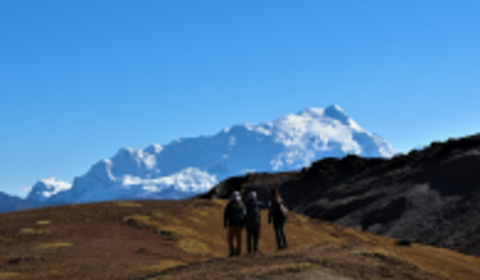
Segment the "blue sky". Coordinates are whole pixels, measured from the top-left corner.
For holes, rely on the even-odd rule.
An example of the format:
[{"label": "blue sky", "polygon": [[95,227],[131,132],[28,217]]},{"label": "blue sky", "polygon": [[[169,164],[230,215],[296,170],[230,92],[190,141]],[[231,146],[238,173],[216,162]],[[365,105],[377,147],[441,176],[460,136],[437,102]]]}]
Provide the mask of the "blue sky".
[{"label": "blue sky", "polygon": [[480,132],[480,1],[407,1],[344,1],[308,0],[296,1],[267,0],[257,1],[119,1],[35,1],[2,1],[0,8],[0,191],[23,196],[22,188],[32,186],[37,180],[51,176],[68,181],[83,174],[98,160],[112,156],[121,146],[143,148],[152,143],[166,144],[177,138],[211,134],[237,123],[255,123],[272,120],[307,107],[323,107],[337,103],[363,127],[382,136],[397,150],[405,152],[419,145]]}]

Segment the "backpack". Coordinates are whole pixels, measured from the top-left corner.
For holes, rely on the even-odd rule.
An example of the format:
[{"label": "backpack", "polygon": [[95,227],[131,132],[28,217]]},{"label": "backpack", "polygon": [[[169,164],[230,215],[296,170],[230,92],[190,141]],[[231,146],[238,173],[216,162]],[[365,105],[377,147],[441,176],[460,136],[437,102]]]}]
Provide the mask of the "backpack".
[{"label": "backpack", "polygon": [[281,201],[275,200],[273,203],[274,211],[274,215],[278,218],[282,220],[286,220],[288,217],[289,210],[288,209],[283,203],[283,201]]},{"label": "backpack", "polygon": [[282,202],[278,204],[280,205],[280,211],[282,215],[283,219],[285,219],[285,221],[288,217],[289,211],[287,207],[283,204],[283,202]]},{"label": "backpack", "polygon": [[245,219],[245,208],[242,202],[235,202],[230,205],[229,218],[230,224],[235,225],[242,225]]}]

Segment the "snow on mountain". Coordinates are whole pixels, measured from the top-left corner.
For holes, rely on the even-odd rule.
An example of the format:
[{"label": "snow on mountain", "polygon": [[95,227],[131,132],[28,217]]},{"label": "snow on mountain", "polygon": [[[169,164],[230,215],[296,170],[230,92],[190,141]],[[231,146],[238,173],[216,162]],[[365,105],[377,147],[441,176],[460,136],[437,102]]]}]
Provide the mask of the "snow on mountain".
[{"label": "snow on mountain", "polygon": [[[85,202],[103,201],[121,199],[178,199],[187,197],[210,190],[217,182],[214,176],[202,171],[197,168],[187,168],[177,173],[161,177],[151,178],[150,174],[142,173],[144,177],[140,177],[134,168],[130,174],[127,173],[119,174],[116,169],[117,176],[114,175],[115,168],[112,159],[108,159],[98,163],[84,176],[75,179],[72,191],[61,193],[57,196],[52,198],[57,202],[74,202],[78,203]],[[125,170],[125,165],[121,165],[124,161],[120,164],[120,170]],[[125,152],[121,150],[120,153]]]},{"label": "snow on mountain", "polygon": [[37,182],[32,188],[27,197],[27,199],[36,201],[43,202],[47,200],[52,196],[57,194],[63,191],[69,190],[72,186],[70,183],[59,180],[53,177],[49,177],[51,178],[44,179]]},{"label": "snow on mountain", "polygon": [[234,175],[243,175],[246,171],[271,172],[299,169],[316,160],[326,157],[342,157],[348,154],[355,154],[367,157],[391,157],[396,153],[384,139],[363,129],[338,106],[334,105],[326,108],[311,108],[303,110],[297,114],[290,114],[270,123],[236,125],[225,129],[214,135],[191,138],[180,138],[166,145],[152,145],[144,149],[137,150],[125,147],[120,149],[112,158],[98,162],[84,175],[75,179],[73,186],[44,183],[34,187],[29,197],[48,200],[57,203],[69,203],[98,201],[116,199],[143,198],[182,198],[191,196],[208,190],[220,181]]}]

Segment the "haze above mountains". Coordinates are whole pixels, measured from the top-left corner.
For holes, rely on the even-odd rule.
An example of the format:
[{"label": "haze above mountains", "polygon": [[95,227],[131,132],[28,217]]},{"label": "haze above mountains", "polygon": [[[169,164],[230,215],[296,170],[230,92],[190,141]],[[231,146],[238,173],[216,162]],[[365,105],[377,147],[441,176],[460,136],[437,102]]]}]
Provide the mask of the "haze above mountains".
[{"label": "haze above mountains", "polygon": [[118,199],[180,199],[206,192],[219,182],[236,175],[242,175],[248,172],[275,172],[295,170],[308,166],[314,161],[327,157],[343,157],[349,154],[353,154],[365,157],[392,157],[396,152],[384,139],[363,129],[338,106],[334,105],[326,108],[308,108],[296,114],[290,114],[271,122],[254,125],[248,124],[241,124],[226,128],[214,135],[191,138],[180,138],[166,145],[152,145],[144,149],[136,150],[123,147],[112,157],[98,162],[85,174],[74,179],[73,184],[50,178],[42,180],[35,184],[25,200],[8,196],[9,204],[3,203],[0,211],[9,211],[41,206],[113,200]]}]

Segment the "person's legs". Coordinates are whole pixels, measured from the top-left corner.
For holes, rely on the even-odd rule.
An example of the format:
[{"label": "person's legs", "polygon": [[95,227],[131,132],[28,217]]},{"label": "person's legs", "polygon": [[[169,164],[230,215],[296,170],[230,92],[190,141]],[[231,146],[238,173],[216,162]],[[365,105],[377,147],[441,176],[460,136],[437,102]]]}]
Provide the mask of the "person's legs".
[{"label": "person's legs", "polygon": [[238,257],[241,253],[242,239],[242,234],[243,228],[242,226],[238,226],[236,229],[236,241],[237,243],[236,254]]},{"label": "person's legs", "polygon": [[247,226],[246,230],[247,232],[247,248],[249,255],[252,251],[252,242],[253,232],[251,226]]},{"label": "person's legs", "polygon": [[283,249],[288,248],[288,244],[286,235],[284,230],[284,226],[285,224],[283,221],[281,224],[280,222],[279,228],[280,233],[281,243]]},{"label": "person's legs", "polygon": [[233,227],[231,226],[230,225],[227,229],[227,240],[229,247],[229,252],[230,250],[229,256],[231,256],[235,255],[234,244],[233,245],[234,239],[234,234],[235,232]]},{"label": "person's legs", "polygon": [[255,253],[259,251],[259,245],[258,247],[260,235],[260,223],[259,223],[255,225],[253,232],[253,252]]},{"label": "person's legs", "polygon": [[281,239],[280,224],[275,221],[274,222],[274,228],[275,234],[277,245],[278,250],[280,250],[282,248]]}]

